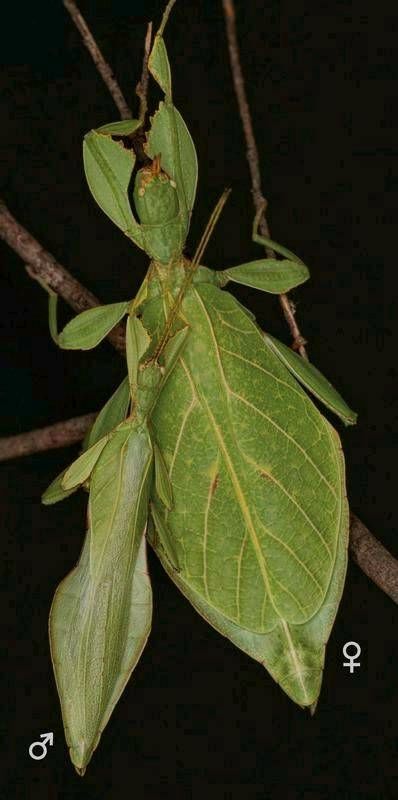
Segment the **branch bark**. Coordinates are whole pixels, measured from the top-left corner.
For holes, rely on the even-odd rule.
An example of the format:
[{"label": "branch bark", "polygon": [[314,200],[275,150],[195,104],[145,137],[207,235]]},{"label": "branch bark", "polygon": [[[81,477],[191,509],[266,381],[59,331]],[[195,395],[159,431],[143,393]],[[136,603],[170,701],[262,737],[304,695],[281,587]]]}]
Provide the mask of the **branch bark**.
[{"label": "branch bark", "polygon": [[[256,212],[261,208],[266,209],[266,201],[262,191],[258,149],[255,138],[242,70],[237,36],[234,0],[222,0],[233,81],[246,144],[246,153],[251,177],[253,201]],[[398,604],[398,562],[370,532],[357,516],[351,513],[349,548],[353,559],[366,575]],[[305,347],[305,340],[302,336],[296,321],[293,307],[287,295],[283,293],[279,298],[283,312],[293,338],[293,345],[299,352],[302,357],[307,358]],[[264,236],[270,237],[269,227],[264,212],[259,227]],[[268,257],[272,257],[273,253],[268,247],[267,252]]]},{"label": "branch bark", "polygon": [[350,547],[351,557],[364,573],[383,591],[387,594],[398,604],[398,560],[378,541],[364,524],[355,514],[350,513]]},{"label": "branch bark", "polygon": [[89,414],[77,417],[42,428],[33,430],[29,432],[0,439],[0,461],[8,460],[28,455],[39,452],[71,445],[83,439],[86,432],[93,423],[97,415],[94,412]]}]

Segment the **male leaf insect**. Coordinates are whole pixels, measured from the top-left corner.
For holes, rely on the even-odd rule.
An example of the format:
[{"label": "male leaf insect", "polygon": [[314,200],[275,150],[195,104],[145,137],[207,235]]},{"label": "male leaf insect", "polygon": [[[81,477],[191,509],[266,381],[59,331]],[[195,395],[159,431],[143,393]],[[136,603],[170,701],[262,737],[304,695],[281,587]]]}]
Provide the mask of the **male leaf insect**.
[{"label": "male leaf insect", "polygon": [[[134,132],[142,122],[135,120],[112,123],[87,134],[84,141],[84,165],[89,188],[104,213],[152,260],[137,297],[77,315],[58,335],[54,297],[50,297],[51,334],[63,349],[89,349],[99,343],[120,319],[126,319],[127,375],[96,419],[78,459],[53,482],[43,497],[44,503],[55,503],[82,486],[89,489],[87,535],[78,565],[57,588],[50,616],[51,651],[70,755],[77,772],[83,775],[110,715],[145,646],[151,624],[151,587],[146,564],[146,540],[151,544],[171,578],[197,611],[218,631],[263,665],[296,704],[314,709],[319,696],[326,645],[343,590],[347,553],[348,516],[343,457],[338,435],[312,401],[307,391],[351,425],[357,417],[321,373],[271,336],[262,332],[251,314],[224,287],[232,281],[271,293],[287,291],[308,279],[308,269],[294,253],[254,232],[255,242],[271,246],[280,258],[263,259],[215,272],[201,264],[206,244],[225,202],[226,192],[217,204],[192,261],[183,254],[196,192],[198,167],[195,148],[187,128],[172,99],[171,72],[163,35],[169,11],[167,7],[149,59],[149,71],[164,95],[145,135],[147,162],[136,171],[134,151],[124,147],[123,137]],[[133,179],[134,210],[127,191]]]}]

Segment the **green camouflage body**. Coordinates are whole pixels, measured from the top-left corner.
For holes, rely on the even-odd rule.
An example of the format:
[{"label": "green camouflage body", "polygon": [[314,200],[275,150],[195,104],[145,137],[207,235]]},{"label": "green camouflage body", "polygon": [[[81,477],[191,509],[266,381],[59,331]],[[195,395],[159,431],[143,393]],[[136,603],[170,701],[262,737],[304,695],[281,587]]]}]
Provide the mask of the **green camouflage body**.
[{"label": "green camouflage body", "polygon": [[155,159],[150,165],[142,168],[137,173],[134,188],[134,201],[138,217],[140,221],[146,251],[155,259],[162,263],[167,264],[181,251],[183,243],[183,234],[179,209],[179,201],[175,183],[160,167],[160,159]]}]

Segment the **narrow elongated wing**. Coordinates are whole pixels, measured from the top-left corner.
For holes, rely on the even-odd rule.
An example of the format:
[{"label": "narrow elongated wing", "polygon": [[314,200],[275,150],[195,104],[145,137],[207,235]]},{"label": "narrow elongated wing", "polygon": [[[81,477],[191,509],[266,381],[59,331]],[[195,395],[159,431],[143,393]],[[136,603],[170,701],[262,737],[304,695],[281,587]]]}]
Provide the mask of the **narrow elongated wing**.
[{"label": "narrow elongated wing", "polygon": [[93,445],[105,435],[109,433],[126,418],[128,412],[130,401],[130,389],[127,375],[100,411],[84,442],[84,449]]},{"label": "narrow elongated wing", "polygon": [[62,581],[56,592],[50,614],[50,643],[55,676],[62,709],[65,733],[72,761],[78,773],[83,774],[108,720],[144,648],[151,626],[151,589],[146,567],[144,534],[147,522],[148,498],[152,476],[152,448],[147,430],[143,426],[135,427],[124,424],[116,431],[100,456],[91,478],[89,508],[89,529],[78,566]]},{"label": "narrow elongated wing", "polygon": [[[114,429],[119,424],[124,420],[127,415],[130,399],[130,389],[127,376],[106,403],[97,416],[94,423],[85,436],[82,449],[86,451],[98,442],[103,437]],[[68,466],[54,479],[42,496],[42,500],[43,504],[48,505],[53,504],[67,498],[79,488],[80,484],[78,483],[71,488],[65,489],[63,485],[63,479],[70,468]]]},{"label": "narrow elongated wing", "polygon": [[67,469],[62,480],[62,488],[68,491],[81,485],[90,477],[92,471],[108,441],[107,436],[104,436],[93,445],[83,452]]},{"label": "narrow elongated wing", "polygon": [[338,542],[346,515],[346,500],[343,485],[344,463],[336,434],[276,356],[264,346],[261,332],[229,294],[205,283],[192,288],[183,303],[183,315],[191,328],[181,360],[163,390],[154,415],[155,434],[169,472],[173,490],[174,509],[162,512],[175,544],[182,578],[212,606],[234,623],[258,633],[270,632],[281,620],[297,626],[308,621],[322,606],[334,569]]}]

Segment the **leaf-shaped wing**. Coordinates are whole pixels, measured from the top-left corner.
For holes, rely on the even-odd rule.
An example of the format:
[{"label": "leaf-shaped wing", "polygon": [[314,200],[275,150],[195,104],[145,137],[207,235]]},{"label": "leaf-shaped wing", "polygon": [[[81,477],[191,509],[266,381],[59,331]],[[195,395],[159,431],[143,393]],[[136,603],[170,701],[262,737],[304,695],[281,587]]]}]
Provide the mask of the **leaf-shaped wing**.
[{"label": "leaf-shaped wing", "polygon": [[192,288],[184,300],[183,313],[191,329],[180,363],[164,388],[154,415],[155,433],[167,465],[173,489],[174,509],[163,514],[175,541],[182,578],[211,605],[236,624],[259,633],[270,631],[282,620],[290,624],[301,624],[313,617],[323,603],[334,569],[339,535],[345,516],[345,496],[342,488],[343,462],[340,448],[330,426],[274,354],[264,346],[261,332],[229,294],[205,283]]},{"label": "leaf-shaped wing", "polygon": [[79,563],[57,588],[50,615],[50,642],[55,675],[62,708],[65,733],[73,763],[79,773],[83,774],[102,732],[145,645],[151,625],[151,590],[146,568],[144,534],[147,522],[148,498],[152,476],[152,448],[147,430],[142,426],[133,428],[126,423],[117,430],[103,452],[92,474],[89,505],[89,530]]},{"label": "leaf-shaped wing", "polygon": [[308,622],[298,626],[289,624],[280,620],[270,633],[262,634],[255,633],[233,623],[214,608],[185,580],[180,572],[174,569],[156,537],[152,540],[154,548],[169,576],[198,612],[202,616],[220,633],[225,636],[249,656],[261,663],[292,700],[302,706],[311,706],[318,698],[321,686],[326,644],[328,640],[342,594],[346,572],[347,552],[347,520],[343,518],[341,533],[339,537],[335,566],[326,596],[320,608]]}]

